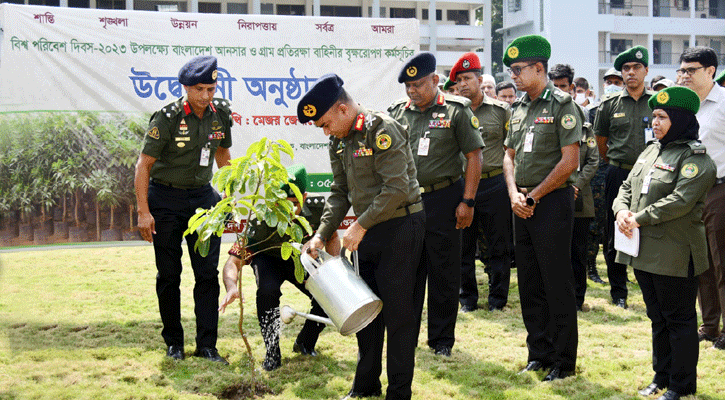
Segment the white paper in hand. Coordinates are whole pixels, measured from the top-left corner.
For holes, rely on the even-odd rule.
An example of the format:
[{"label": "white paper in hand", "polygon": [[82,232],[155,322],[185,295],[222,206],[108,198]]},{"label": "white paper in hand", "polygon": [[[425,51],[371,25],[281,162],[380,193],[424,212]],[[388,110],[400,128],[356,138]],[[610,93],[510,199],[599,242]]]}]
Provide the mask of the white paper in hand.
[{"label": "white paper in hand", "polygon": [[639,228],[634,228],[632,231],[632,238],[626,237],[624,233],[620,232],[616,222],[615,221],[614,231],[615,229],[614,246],[615,250],[625,253],[634,257],[638,257],[639,249],[640,235]]}]

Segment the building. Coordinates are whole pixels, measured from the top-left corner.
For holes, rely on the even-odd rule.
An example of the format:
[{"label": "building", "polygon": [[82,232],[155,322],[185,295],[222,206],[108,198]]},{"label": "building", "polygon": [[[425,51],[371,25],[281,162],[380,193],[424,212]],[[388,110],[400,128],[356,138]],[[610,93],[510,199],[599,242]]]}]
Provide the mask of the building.
[{"label": "building", "polygon": [[[349,17],[416,18],[420,21],[420,40],[421,50],[434,52],[438,61],[439,72],[448,72],[463,52],[476,51],[484,66],[484,73],[490,73],[491,57],[490,45],[491,41],[491,0],[459,0],[455,1],[439,0],[426,1],[372,0],[209,0],[202,1],[194,0],[170,1],[160,0],[0,0],[8,3],[83,8],[194,12],[207,13],[293,15]],[[483,18],[477,22],[476,17],[476,9],[481,9]],[[436,18],[429,18],[433,13]]]},{"label": "building", "polygon": [[675,81],[680,53],[689,46],[700,45],[712,47],[719,55],[719,71],[725,62],[725,0],[503,0],[504,19],[502,28],[504,48],[520,35],[539,34],[547,38],[552,44],[552,55],[549,64],[568,63],[574,67],[576,76],[583,76],[592,84],[597,95],[601,94],[603,73],[613,66],[613,61],[620,52],[637,45],[648,48],[650,55],[648,80],[659,74]]}]

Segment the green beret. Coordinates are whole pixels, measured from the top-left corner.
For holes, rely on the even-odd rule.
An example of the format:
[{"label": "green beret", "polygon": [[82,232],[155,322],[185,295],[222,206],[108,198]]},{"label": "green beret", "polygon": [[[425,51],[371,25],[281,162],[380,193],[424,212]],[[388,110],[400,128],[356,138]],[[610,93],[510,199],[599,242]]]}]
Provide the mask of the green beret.
[{"label": "green beret", "polygon": [[[289,177],[289,181],[297,186],[302,194],[306,193],[307,181],[307,172],[305,166],[301,164],[294,164],[296,165],[288,166],[287,170]],[[287,197],[294,197],[295,195],[291,188],[288,184],[285,184],[280,188],[287,193]]]},{"label": "green beret", "polygon": [[451,80],[450,77],[448,77],[445,82],[443,86],[443,90],[446,91],[456,84],[456,82]]},{"label": "green beret", "polygon": [[551,55],[551,46],[547,39],[539,35],[527,35],[515,39],[507,48],[503,58],[503,62],[507,67],[516,62],[533,60],[542,61],[547,61]]},{"label": "green beret", "polygon": [[697,94],[692,90],[686,87],[676,86],[663,89],[655,95],[650,97],[648,103],[649,107],[653,110],[660,108],[676,108],[691,112],[695,115],[698,111],[700,106],[700,100]]},{"label": "green beret", "polygon": [[715,78],[715,82],[716,82],[722,86],[725,85],[725,70],[724,70]]},{"label": "green beret", "polygon": [[638,62],[642,64],[646,67],[648,66],[648,52],[646,48],[642,46],[635,46],[619,54],[616,58],[614,62],[614,67],[617,71],[621,71],[622,67],[625,63],[632,62]]}]

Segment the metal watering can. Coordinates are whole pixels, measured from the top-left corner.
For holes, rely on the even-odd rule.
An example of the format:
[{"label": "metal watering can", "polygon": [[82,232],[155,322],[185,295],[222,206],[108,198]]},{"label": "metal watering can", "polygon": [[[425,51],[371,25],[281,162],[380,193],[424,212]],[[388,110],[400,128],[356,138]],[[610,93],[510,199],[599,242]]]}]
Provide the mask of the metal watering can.
[{"label": "metal watering can", "polygon": [[[357,260],[357,252],[352,252],[355,266],[351,265],[347,258],[340,256],[334,257],[318,248],[318,258],[314,259],[306,253],[301,253],[300,258],[302,264],[309,275],[305,286],[313,296],[330,318],[328,319],[295,311],[290,306],[285,306],[280,309],[280,316],[283,322],[288,323],[297,315],[319,322],[335,326],[343,336],[356,333],[364,328],[375,319],[382,309],[382,301],[376,296],[359,275],[359,264]],[[342,247],[341,254],[345,253],[346,248]]]}]

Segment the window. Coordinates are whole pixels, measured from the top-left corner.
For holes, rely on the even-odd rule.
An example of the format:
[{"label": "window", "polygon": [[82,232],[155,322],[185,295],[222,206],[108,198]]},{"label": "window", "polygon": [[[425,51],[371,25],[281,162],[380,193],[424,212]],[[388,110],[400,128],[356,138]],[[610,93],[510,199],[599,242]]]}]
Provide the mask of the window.
[{"label": "window", "polygon": [[455,25],[470,25],[469,18],[469,14],[468,10],[447,10],[447,17],[448,21],[455,22]]},{"label": "window", "polygon": [[[89,0],[68,0],[68,7],[73,8],[88,8],[90,7],[89,2]],[[125,9],[125,5],[124,3],[124,7]]]},{"label": "window", "polygon": [[677,9],[682,11],[686,11],[689,10],[689,0],[676,0],[675,3]]},{"label": "window", "polygon": [[221,13],[221,3],[202,2],[198,2],[198,12],[201,13],[217,13],[217,14]]},{"label": "window", "polygon": [[[416,18],[416,13],[414,8],[392,8],[391,6],[390,11],[390,18]],[[382,10],[381,11],[381,15],[383,15]]]},{"label": "window", "polygon": [[[380,7],[379,16],[381,18],[385,18],[386,16],[386,7]],[[368,7],[368,14],[371,18],[373,14],[372,7]],[[415,16],[412,17],[415,18]]]},{"label": "window", "polygon": [[97,0],[96,5],[97,3],[97,9],[125,9],[125,0]]},{"label": "window", "polygon": [[362,11],[361,7],[349,6],[320,6],[320,12],[321,16],[351,17],[362,17]]},{"label": "window", "polygon": [[[422,9],[422,19],[424,20],[428,20],[429,12],[430,11],[426,8],[424,9]],[[438,21],[442,21],[442,10],[438,9],[436,11],[436,20]]]},{"label": "window", "polygon": [[247,14],[248,12],[247,3],[227,3],[227,13],[230,14]]},{"label": "window", "polygon": [[28,4],[31,5],[37,5],[54,6],[58,7],[59,5],[59,0],[29,0]]},{"label": "window", "polygon": [[186,12],[187,8],[186,9],[187,4],[186,1],[180,2],[163,1],[147,0],[134,0],[133,3],[134,10],[153,11],[173,11]]},{"label": "window", "polygon": [[611,39],[610,44],[611,54],[613,59],[615,57],[629,48],[633,47],[633,43],[632,40],[622,39]]},{"label": "window", "polygon": [[273,15],[274,13],[274,4],[272,3],[261,3],[260,6],[260,14],[265,15]]},{"label": "window", "polygon": [[613,8],[625,8],[625,0],[610,0],[610,7]]},{"label": "window", "polygon": [[513,12],[520,11],[522,6],[521,4],[522,0],[508,0],[508,10],[509,12]]},{"label": "window", "polygon": [[18,4],[25,4],[25,1],[23,0],[1,0],[0,3]]},{"label": "window", "polygon": [[277,15],[294,15],[305,16],[305,5],[277,5]]}]

